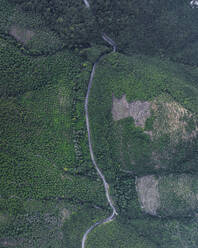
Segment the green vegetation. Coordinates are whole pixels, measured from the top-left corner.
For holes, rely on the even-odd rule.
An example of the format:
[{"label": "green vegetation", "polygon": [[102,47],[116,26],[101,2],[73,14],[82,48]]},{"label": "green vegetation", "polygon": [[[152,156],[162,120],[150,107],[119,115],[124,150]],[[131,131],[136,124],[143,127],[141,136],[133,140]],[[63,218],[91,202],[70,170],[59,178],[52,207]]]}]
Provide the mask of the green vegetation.
[{"label": "green vegetation", "polygon": [[[141,234],[146,238],[147,238],[152,242],[158,247],[163,248],[172,247],[170,248],[182,247],[185,243],[185,247],[196,248],[198,244],[197,234],[196,236],[198,226],[197,225],[197,218],[191,219],[181,219],[183,218],[177,219],[157,219],[151,218],[147,217],[149,218],[145,218],[142,220],[130,220],[132,225],[135,229],[137,233]],[[130,225],[129,221],[127,225]]]},{"label": "green vegetation", "polygon": [[0,11],[0,36],[9,41],[9,43],[14,43],[16,47],[20,47],[21,51],[26,54],[37,55],[46,54],[44,55],[52,54],[63,49],[64,43],[60,38],[57,33],[52,30],[46,26],[42,16],[36,13],[31,13],[31,16],[29,13],[22,11],[19,7],[12,3],[5,0],[0,1],[2,7]]},{"label": "green vegetation", "polygon": [[6,33],[7,29],[8,21],[9,17],[12,13],[13,9],[13,5],[9,3],[9,2],[5,0],[1,0],[0,18],[0,32],[3,33],[3,32]]},{"label": "green vegetation", "polygon": [[156,244],[151,242],[142,235],[140,235],[135,231],[137,230],[130,225],[125,225],[117,220],[116,220],[111,223],[106,225],[105,224],[98,227],[92,232],[90,234],[90,238],[88,239],[87,246],[88,248],[97,247],[95,248],[102,247],[107,248],[111,247],[120,248],[154,248],[158,246],[154,245]]},{"label": "green vegetation", "polygon": [[[20,243],[24,240],[23,245],[27,246],[29,241],[35,247],[62,247],[65,241],[59,241],[58,237],[62,236],[60,216],[63,208],[68,205],[69,212],[74,212],[77,216],[82,206],[85,213],[91,206],[106,207],[105,193],[101,182],[97,180],[97,176],[91,162],[88,149],[84,116],[84,98],[90,71],[90,64],[86,62],[67,51],[62,52],[46,57],[33,58],[23,55],[17,48],[2,39],[1,48],[1,60],[3,66],[0,71],[2,95],[0,104],[1,114],[1,148],[0,189],[1,193],[0,204],[1,222],[0,237],[10,238],[8,242],[13,242],[22,247]],[[53,219],[52,223],[47,229],[48,219]],[[79,230],[83,227],[79,224]],[[53,209],[56,204],[56,210]]]},{"label": "green vegetation", "polygon": [[45,57],[40,57],[32,58],[28,56],[23,55],[20,50],[6,41],[1,39],[0,49],[1,77],[0,92],[1,96],[15,96],[23,93],[27,91],[34,90],[38,89],[48,84],[54,84],[58,79],[60,73],[62,74],[64,73],[68,75],[68,80],[72,81],[72,75],[79,73],[79,68],[74,69],[73,64],[77,63],[77,58],[73,56],[67,50],[63,53],[59,53],[53,56]]},{"label": "green vegetation", "polygon": [[124,173],[125,172],[121,171],[118,176],[117,174],[116,180],[113,185],[113,189],[115,189],[111,192],[114,197],[113,199],[116,204],[118,210],[123,219],[134,218],[144,218],[145,216],[141,209],[136,190],[135,185],[135,179],[133,175]]},{"label": "green vegetation", "polygon": [[[169,133],[174,122],[168,115],[175,112],[179,115],[180,111],[184,111],[185,115],[181,115],[179,121],[185,121],[186,125],[185,129],[188,135],[195,129],[197,118],[197,100],[198,102],[197,74],[196,70],[187,66],[181,65],[165,60],[143,56],[139,56],[127,57],[117,53],[106,56],[102,59],[97,68],[91,93],[89,108],[93,145],[97,161],[111,184],[112,191],[114,201],[120,214],[120,219],[118,223],[115,221],[108,225],[101,226],[95,229],[88,240],[88,247],[94,244],[99,247],[112,247],[117,245],[119,247],[135,247],[130,245],[132,241],[125,243],[125,240],[132,236],[137,234],[138,239],[144,238],[151,243],[145,247],[167,247],[167,243],[172,247],[177,247],[183,242],[189,247],[196,247],[197,242],[195,236],[190,234],[191,232],[195,233],[197,229],[195,222],[189,220],[185,222],[180,219],[185,211],[192,207],[190,202],[182,202],[175,196],[169,198],[171,194],[171,186],[170,182],[163,182],[170,189],[170,193],[164,194],[163,201],[167,211],[172,211],[171,209],[177,209],[178,213],[176,224],[178,231],[174,228],[170,236],[172,221],[164,221],[158,220],[158,230],[167,222],[166,227],[163,231],[156,231],[157,229],[150,229],[149,223],[157,223],[155,218],[147,217],[140,208],[137,196],[134,177],[137,175],[147,175],[153,173],[159,175],[174,172],[180,173],[185,172],[191,173],[197,171],[197,152],[198,145],[196,137],[189,140],[182,139],[183,125],[180,129],[180,123],[174,133]],[[112,115],[113,96],[120,99],[125,93],[128,103],[136,101],[146,101],[153,102],[153,107],[157,106],[158,111],[153,109],[143,128],[135,125],[134,119],[131,116],[114,122]],[[124,227],[126,238],[122,238],[121,221]],[[144,131],[153,131],[153,139],[146,133]],[[147,232],[143,227],[147,222],[147,218],[151,220],[148,221]],[[184,233],[187,229],[185,236],[180,239],[180,233]],[[144,241],[141,241],[140,247],[144,247]],[[195,188],[196,183],[193,180],[192,184]],[[117,230],[119,230],[119,238],[117,239]],[[165,103],[170,104],[166,109]],[[127,231],[133,229],[129,235]],[[133,225],[134,221],[138,225]],[[116,227],[114,231],[114,224]]]},{"label": "green vegetation", "polygon": [[109,214],[108,212],[101,209],[91,208],[90,208],[84,207],[86,208],[82,208],[79,212],[72,214],[70,218],[67,222],[66,221],[63,227],[64,236],[64,240],[66,245],[66,247],[72,248],[81,247],[81,242],[83,235],[87,229],[89,227],[96,222],[102,219],[105,219]]},{"label": "green vegetation", "polygon": [[[15,242],[20,248],[22,239],[27,247],[29,242],[36,247],[79,247],[84,231],[93,223],[104,218],[109,215],[103,187],[90,161],[86,133],[84,114],[84,100],[91,67],[89,62],[79,58],[71,52],[66,51],[45,57],[38,57],[34,58],[23,54],[15,47],[7,41],[2,40],[2,56],[3,69],[1,73],[2,82],[1,115],[1,196],[0,200],[1,226],[0,233],[4,238],[7,233],[11,243]],[[111,193],[120,215],[120,219],[110,224],[98,227],[90,235],[87,242],[88,247],[112,246],[125,247],[166,247],[159,238],[152,239],[155,229],[148,234],[141,227],[148,217],[141,211],[135,187],[135,175],[144,175],[153,172],[159,174],[161,170],[156,171],[152,163],[151,155],[154,149],[158,153],[162,148],[169,152],[172,148],[170,138],[166,133],[153,141],[144,131],[153,131],[153,126],[156,122],[163,123],[163,115],[160,120],[154,111],[145,123],[145,128],[136,126],[132,117],[114,122],[112,118],[112,96],[119,98],[125,93],[128,103],[136,100],[149,101],[157,101],[159,108],[166,115],[163,111],[163,102],[176,102],[194,116],[192,120],[188,120],[188,113],[180,119],[189,123],[188,127],[190,133],[196,127],[197,95],[196,70],[164,60],[142,56],[127,57],[120,54],[111,54],[103,58],[97,68],[91,95],[89,106],[93,144],[97,160],[110,184]],[[197,142],[195,138],[192,143],[179,143],[167,165],[166,172],[196,171],[196,156]],[[103,53],[102,47],[95,50],[84,50],[82,57],[92,62],[97,54]],[[184,223],[182,228],[190,228],[195,232],[196,226]],[[34,74],[35,69],[46,65],[47,70],[39,70]],[[172,247],[177,247],[180,241],[178,240],[171,243]],[[18,82],[10,75],[8,71],[19,78]],[[168,237],[170,227],[169,225],[166,232]],[[193,236],[189,242],[195,242]],[[165,159],[161,157],[162,165]],[[150,218],[154,223],[156,218]],[[164,224],[159,221],[158,226]],[[173,235],[178,235],[175,230]],[[164,239],[168,241],[165,234]]]},{"label": "green vegetation", "polygon": [[[36,31],[42,31],[43,38],[46,42],[48,41],[53,44],[57,48],[64,44],[67,48],[84,47],[88,47],[90,42],[96,41],[94,40],[98,38],[98,31],[94,16],[91,13],[86,7],[85,9],[83,2],[69,1],[52,1],[50,2],[45,0],[43,1],[20,1],[10,0],[9,3],[21,10],[23,14],[21,16],[21,11],[17,12],[18,17],[13,19],[18,19],[22,17],[22,20],[29,20],[28,16],[31,16],[32,21],[36,21],[33,26]],[[49,49],[48,44],[44,44],[39,36],[39,39],[34,46],[36,49],[36,44]],[[33,25],[26,25],[23,21],[22,26],[30,27]],[[42,23],[41,27],[37,26],[38,20]],[[47,39],[47,35],[50,38],[52,33],[54,39]]]},{"label": "green vegetation", "polygon": [[178,61],[186,61],[190,64],[197,63],[193,56],[185,56],[189,46],[196,47],[193,51],[197,50],[197,31],[195,23],[197,22],[197,8],[191,8],[189,0],[179,0],[172,2],[171,0],[163,1],[154,0],[150,1],[146,0],[139,2],[135,0],[122,0],[115,2],[111,0],[97,0],[91,2],[91,10],[87,9],[82,1],[76,1],[72,0],[68,1],[56,0],[49,1],[45,0],[41,1],[33,0],[28,1],[24,0],[9,0],[10,3],[20,8],[28,15],[36,15],[41,17],[45,27],[53,31],[64,43],[68,48],[76,48],[89,47],[94,43],[103,42],[100,36],[100,32],[105,32],[116,41],[120,50],[131,54],[135,53],[154,54],[165,56],[169,56],[174,59],[184,50],[184,54],[178,56]]},{"label": "green vegetation", "polygon": [[193,216],[194,214],[194,210],[195,212],[198,207],[198,203],[196,198],[197,184],[197,176],[191,176],[183,174],[181,175],[171,175],[164,177],[159,178],[159,183],[158,187],[160,196],[160,208],[158,212],[158,214],[164,216],[168,215],[177,216]]},{"label": "green vegetation", "polygon": [[[176,248],[181,247],[194,248],[198,246],[197,232],[198,228],[196,206],[191,204],[187,196],[190,191],[197,193],[197,176],[191,176],[197,173],[198,150],[197,127],[198,108],[197,29],[197,8],[190,8],[189,0],[147,1],[125,0],[113,2],[100,0],[92,1],[90,10],[85,7],[83,1],[38,0],[0,0],[0,119],[1,149],[0,160],[0,247],[5,247],[5,243],[12,247],[71,248],[80,247],[84,232],[94,223],[110,215],[110,209],[107,204],[103,185],[91,163],[85,123],[84,102],[92,65],[100,56],[109,53],[111,48],[102,39],[100,34],[104,32],[116,41],[120,53],[113,53],[103,56],[98,64],[89,101],[89,109],[91,132],[95,157],[110,186],[110,192],[119,215],[113,222],[96,227],[88,236],[87,248],[101,247],[146,248]],[[165,218],[150,216],[141,209],[136,189],[136,177],[150,174],[162,179],[159,189],[162,194],[161,199],[164,204],[158,212]],[[140,101],[150,105],[150,114],[143,125],[137,125],[136,119],[129,116],[115,121],[112,115],[113,98],[119,100],[125,95],[128,104]],[[192,181],[188,182],[176,192],[170,188],[178,186],[180,174],[188,173]],[[176,208],[177,214],[173,214]]]},{"label": "green vegetation", "polygon": [[[91,94],[90,105],[89,109],[90,113],[94,149],[99,163],[107,174],[110,180],[114,178],[114,175],[119,168],[130,170],[136,175],[151,173],[156,171],[154,168],[156,164],[155,157],[153,157],[153,151],[158,156],[157,163],[161,163],[166,169],[176,171],[196,170],[197,166],[193,158],[196,158],[197,138],[190,141],[186,140],[173,144],[171,138],[172,134],[167,133],[168,124],[163,124],[166,121],[164,109],[160,109],[160,102],[177,102],[184,108],[197,116],[198,89],[195,83],[194,75],[190,77],[190,70],[187,79],[184,72],[188,70],[188,67],[178,65],[166,60],[162,61],[156,58],[143,57],[141,56],[128,57],[118,54],[112,54],[105,57],[98,66]],[[145,129],[134,125],[134,120],[130,117],[115,122],[112,118],[112,95],[118,98],[125,94],[128,102],[140,100],[145,101],[159,102],[158,114],[158,129],[161,130],[161,135],[157,135],[152,139],[143,131],[148,129],[148,122]],[[153,122],[155,122],[156,116],[151,116]],[[150,127],[154,135],[156,131]],[[111,176],[108,172],[111,167]],[[189,158],[187,164],[185,163],[187,158]],[[168,161],[166,154],[169,154]]]}]

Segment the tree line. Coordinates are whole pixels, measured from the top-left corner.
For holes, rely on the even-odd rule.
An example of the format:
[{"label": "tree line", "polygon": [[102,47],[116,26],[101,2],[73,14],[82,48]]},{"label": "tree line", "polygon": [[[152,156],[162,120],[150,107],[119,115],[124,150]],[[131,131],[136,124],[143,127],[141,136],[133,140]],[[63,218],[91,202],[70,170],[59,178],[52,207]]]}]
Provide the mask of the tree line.
[{"label": "tree line", "polygon": [[117,43],[119,48],[125,52],[142,52],[148,54],[163,53],[173,53],[182,50],[190,44],[196,41],[198,35],[195,23],[198,21],[197,8],[193,8],[188,0],[177,0],[173,1],[169,0],[144,0],[140,1],[134,0],[98,0],[91,2],[91,11],[85,7],[83,1],[78,1],[70,0],[66,1],[60,0],[44,0],[40,1],[36,0],[9,0],[21,7],[26,12],[33,12],[42,16],[47,26],[57,33],[64,41],[68,48],[73,48],[78,47],[82,48],[91,46],[92,43],[103,42],[100,38],[100,32],[107,32]]}]

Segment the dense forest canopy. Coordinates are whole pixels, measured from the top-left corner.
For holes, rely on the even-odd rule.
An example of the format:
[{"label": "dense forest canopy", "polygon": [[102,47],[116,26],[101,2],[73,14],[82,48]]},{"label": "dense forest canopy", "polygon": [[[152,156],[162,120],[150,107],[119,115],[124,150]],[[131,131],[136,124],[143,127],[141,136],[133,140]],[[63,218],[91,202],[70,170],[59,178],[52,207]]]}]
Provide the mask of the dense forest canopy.
[{"label": "dense forest canopy", "polygon": [[[87,8],[82,0],[0,0],[0,130],[1,135],[0,172],[0,247],[29,248],[33,247],[48,248],[74,248],[81,247],[81,240],[86,230],[96,222],[100,223],[109,216],[111,210],[107,202],[103,185],[92,163],[89,148],[84,106],[90,75],[94,76],[89,98],[89,117],[91,137],[95,160],[106,179],[109,186],[111,198],[119,215],[108,225],[100,225],[90,233],[86,242],[86,248],[121,248],[176,248],[181,247],[198,248],[198,166],[198,41],[197,22],[198,0],[88,0],[91,9]],[[118,52],[112,52],[112,47],[100,37],[104,33],[116,42]],[[155,208],[147,208],[151,202]],[[95,75],[91,69],[95,67]],[[156,197],[150,198],[150,193]]]},{"label": "dense forest canopy", "polygon": [[165,51],[171,54],[187,47],[191,44],[195,42],[198,36],[197,27],[194,23],[198,20],[197,8],[193,8],[188,0],[177,0],[173,1],[157,0],[144,0],[140,1],[134,0],[124,0],[120,1],[110,0],[96,0],[91,3],[91,12],[85,7],[83,1],[44,0],[40,1],[36,0],[29,1],[23,0],[9,0],[15,3],[27,12],[33,12],[43,17],[47,26],[58,33],[68,47],[86,47],[93,43],[100,41],[99,36],[101,32],[107,32],[111,37],[115,39],[120,49],[126,52],[142,52],[147,54],[162,53]]}]

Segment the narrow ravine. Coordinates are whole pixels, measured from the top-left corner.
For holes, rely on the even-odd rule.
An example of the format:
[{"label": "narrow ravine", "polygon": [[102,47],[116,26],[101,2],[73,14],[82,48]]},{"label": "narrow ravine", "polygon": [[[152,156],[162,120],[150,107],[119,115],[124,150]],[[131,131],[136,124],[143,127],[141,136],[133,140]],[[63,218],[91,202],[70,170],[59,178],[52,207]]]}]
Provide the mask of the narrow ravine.
[{"label": "narrow ravine", "polygon": [[[91,138],[89,121],[88,108],[88,104],[90,92],[92,85],[95,72],[96,68],[97,65],[104,55],[97,59],[93,66],[89,81],[88,88],[85,101],[85,108],[86,124],[88,135],[88,137],[89,149],[92,161],[93,164],[103,182],[104,187],[107,200],[112,210],[112,214],[108,217],[103,220],[97,222],[90,226],[84,234],[82,239],[81,248],[85,248],[85,244],[88,234],[97,226],[106,223],[110,222],[116,217],[117,213],[114,205],[111,199],[109,191],[109,186],[103,174],[99,168],[95,160],[93,151],[92,146]],[[116,43],[109,37],[105,34],[102,34],[102,38],[110,45],[113,47],[113,52],[116,52]],[[90,8],[89,2],[87,0],[83,0],[87,8]]]}]

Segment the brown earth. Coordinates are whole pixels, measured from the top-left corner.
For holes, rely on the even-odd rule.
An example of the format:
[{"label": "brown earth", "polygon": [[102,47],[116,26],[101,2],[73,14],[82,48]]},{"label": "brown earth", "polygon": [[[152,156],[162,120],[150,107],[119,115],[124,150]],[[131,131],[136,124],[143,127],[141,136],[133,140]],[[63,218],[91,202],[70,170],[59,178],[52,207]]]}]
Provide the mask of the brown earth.
[{"label": "brown earth", "polygon": [[152,175],[148,175],[150,176],[139,177],[141,178],[136,178],[136,190],[138,194],[139,201],[142,209],[147,213],[152,215],[156,215],[157,214],[157,210],[160,206],[160,198],[158,190],[158,180]]},{"label": "brown earth", "polygon": [[18,41],[24,44],[28,44],[26,43],[31,40],[35,33],[33,31],[20,27],[16,25],[13,25],[10,27],[9,34],[12,36]]},{"label": "brown earth", "polygon": [[146,101],[136,101],[129,103],[128,103],[126,99],[126,95],[124,95],[119,99],[114,96],[113,97],[113,105],[112,112],[113,118],[116,122],[117,121],[121,119],[129,117],[133,117],[136,126],[140,126],[140,127],[144,128],[145,122],[150,115],[150,105],[152,104]]}]

